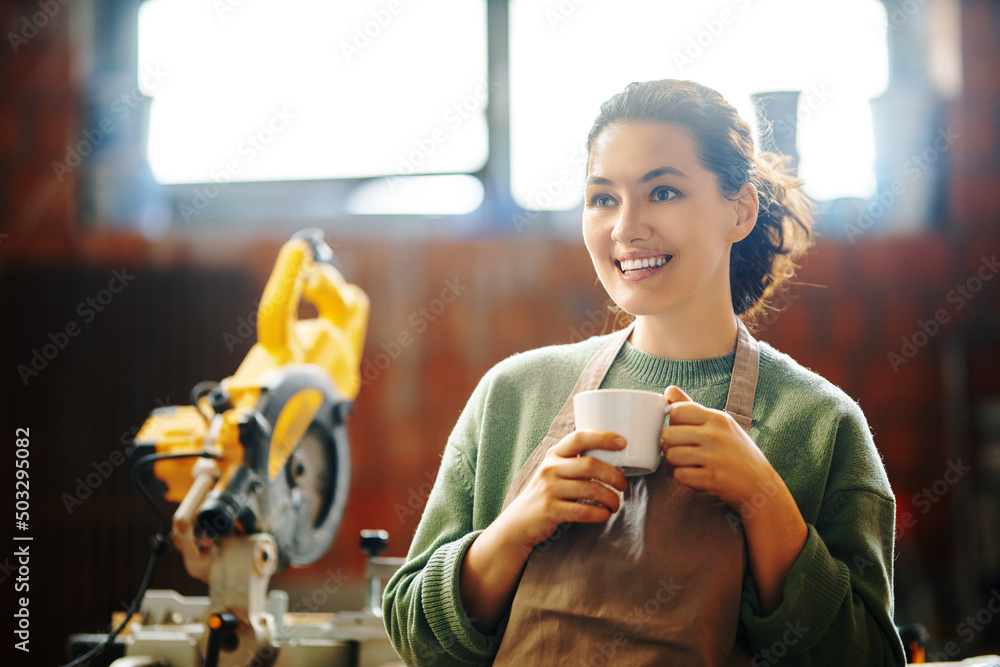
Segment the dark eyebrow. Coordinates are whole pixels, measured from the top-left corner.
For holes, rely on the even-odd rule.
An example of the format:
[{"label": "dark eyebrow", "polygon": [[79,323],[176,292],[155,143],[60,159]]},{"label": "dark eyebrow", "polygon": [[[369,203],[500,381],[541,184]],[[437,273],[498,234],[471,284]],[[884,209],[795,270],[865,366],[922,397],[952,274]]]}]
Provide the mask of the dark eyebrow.
[{"label": "dark eyebrow", "polygon": [[649,171],[640,179],[639,183],[646,183],[665,175],[672,175],[684,178],[689,178],[686,174],[680,170],[673,167],[665,166]]},{"label": "dark eyebrow", "polygon": [[[646,183],[665,175],[672,175],[687,179],[689,177],[682,171],[673,167],[666,166],[652,170],[648,172],[640,178],[639,183]],[[599,185],[608,186],[613,185],[613,182],[606,178],[598,176],[592,176],[587,180],[587,185]]]}]

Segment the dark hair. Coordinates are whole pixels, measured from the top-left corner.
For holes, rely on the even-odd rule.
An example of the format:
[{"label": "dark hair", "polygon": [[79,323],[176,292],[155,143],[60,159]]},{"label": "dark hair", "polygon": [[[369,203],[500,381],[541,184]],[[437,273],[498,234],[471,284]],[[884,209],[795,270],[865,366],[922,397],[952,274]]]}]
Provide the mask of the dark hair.
[{"label": "dark hair", "polygon": [[675,124],[686,128],[694,138],[702,166],[715,174],[722,194],[728,197],[734,194],[748,181],[757,188],[759,203],[756,225],[749,235],[731,248],[730,281],[733,307],[736,314],[750,324],[763,309],[775,309],[767,302],[792,278],[797,267],[795,262],[813,243],[812,205],[799,188],[801,180],[783,170],[784,164],[789,158],[772,153],[756,155],[750,127],[717,91],[692,81],[666,80],[632,83],[603,104],[587,138],[588,162],[594,140],[608,125],[633,122],[654,122]]}]

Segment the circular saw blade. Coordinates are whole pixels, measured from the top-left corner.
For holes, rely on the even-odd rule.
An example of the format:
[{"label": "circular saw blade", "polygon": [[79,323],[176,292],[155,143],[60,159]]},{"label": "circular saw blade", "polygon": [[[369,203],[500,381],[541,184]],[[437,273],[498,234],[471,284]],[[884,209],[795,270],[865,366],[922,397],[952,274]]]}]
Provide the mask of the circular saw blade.
[{"label": "circular saw blade", "polygon": [[335,483],[336,461],[330,459],[328,447],[321,433],[317,433],[315,428],[311,428],[305,434],[293,452],[285,468],[286,480],[291,490],[294,505],[298,506],[296,514],[314,528],[320,525],[330,507]]},{"label": "circular saw blade", "polygon": [[270,424],[276,424],[284,409],[293,409],[301,403],[292,399],[301,392],[320,390],[324,397],[308,426],[296,442],[286,460],[268,480],[266,517],[262,517],[261,529],[274,535],[278,548],[280,566],[301,566],[314,562],[326,552],[336,535],[346,503],[350,474],[349,448],[344,420],[349,403],[341,397],[328,377],[316,366],[305,364],[282,368],[280,376],[270,383],[268,393],[261,398],[262,413]]}]

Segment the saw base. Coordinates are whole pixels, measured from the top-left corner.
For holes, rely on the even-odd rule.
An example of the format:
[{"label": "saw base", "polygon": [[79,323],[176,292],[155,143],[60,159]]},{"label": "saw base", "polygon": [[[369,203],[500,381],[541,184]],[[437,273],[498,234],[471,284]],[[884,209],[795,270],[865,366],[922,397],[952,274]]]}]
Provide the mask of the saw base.
[{"label": "saw base", "polygon": [[[257,656],[240,656],[238,648],[226,657],[247,664],[257,664],[266,667],[403,667],[385,632],[382,619],[368,612],[312,613],[291,613],[287,611],[288,597],[284,591],[271,591],[265,603],[264,621],[272,630],[273,644],[255,648]],[[205,636],[205,620],[212,605],[208,596],[184,596],[170,590],[149,590],[145,597],[142,616],[147,620],[130,624],[128,634],[120,638],[126,655],[112,663],[112,667],[198,667],[203,663],[199,646]]]}]

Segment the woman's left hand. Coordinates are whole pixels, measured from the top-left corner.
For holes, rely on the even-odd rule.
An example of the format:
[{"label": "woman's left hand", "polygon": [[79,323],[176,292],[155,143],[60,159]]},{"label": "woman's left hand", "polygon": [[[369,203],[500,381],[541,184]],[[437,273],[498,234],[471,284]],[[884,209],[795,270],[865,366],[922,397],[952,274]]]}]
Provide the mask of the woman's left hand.
[{"label": "woman's left hand", "polygon": [[787,577],[808,539],[808,529],[794,499],[780,476],[749,436],[727,412],[707,408],[693,401],[679,388],[671,385],[663,394],[671,405],[670,424],[661,434],[666,459],[674,468],[673,477],[678,482],[714,495],[736,510],[744,523],[751,571],[757,583],[763,615],[769,615],[781,605]]},{"label": "woman's left hand", "polygon": [[704,491],[721,499],[746,518],[745,514],[755,512],[753,500],[759,499],[762,491],[764,496],[774,496],[777,484],[781,484],[780,478],[763,453],[730,414],[720,410],[710,409],[694,401],[676,386],[669,386],[664,394],[670,406],[670,424],[661,433],[665,458],[674,468],[673,479],[692,488]]}]

